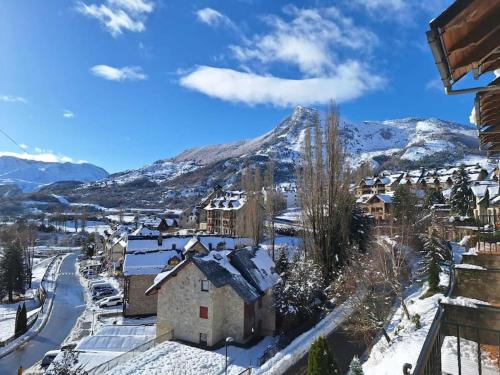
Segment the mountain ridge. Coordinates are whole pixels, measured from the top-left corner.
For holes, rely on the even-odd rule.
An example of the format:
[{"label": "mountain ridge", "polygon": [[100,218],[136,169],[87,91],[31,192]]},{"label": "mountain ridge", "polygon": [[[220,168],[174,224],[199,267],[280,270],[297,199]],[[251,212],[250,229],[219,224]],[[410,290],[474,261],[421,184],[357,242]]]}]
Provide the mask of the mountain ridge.
[{"label": "mountain ridge", "polygon": [[23,191],[28,192],[37,190],[43,186],[59,181],[70,180],[85,182],[98,180],[107,177],[108,173],[102,168],[89,163],[51,162],[47,162],[4,155],[0,157],[0,185],[15,185]]},{"label": "mountain ridge", "polygon": [[[286,182],[294,179],[297,161],[301,156],[301,150],[305,132],[313,117],[318,115],[318,111],[304,107],[298,107],[273,129],[256,138],[216,145],[209,145],[187,149],[175,156],[155,161],[140,168],[112,174],[103,179],[75,186],[57,183],[41,188],[40,194],[64,196],[70,201],[97,204],[107,207],[187,207],[203,196],[216,184],[229,188],[237,186],[242,172],[247,167],[263,166],[271,157],[275,166],[275,182]],[[355,123],[341,122],[341,132],[352,166],[356,167],[367,161],[379,169],[403,169],[421,166],[452,164],[464,160],[479,159],[485,157],[479,152],[476,131],[468,126],[444,120],[409,117],[402,119]]]}]

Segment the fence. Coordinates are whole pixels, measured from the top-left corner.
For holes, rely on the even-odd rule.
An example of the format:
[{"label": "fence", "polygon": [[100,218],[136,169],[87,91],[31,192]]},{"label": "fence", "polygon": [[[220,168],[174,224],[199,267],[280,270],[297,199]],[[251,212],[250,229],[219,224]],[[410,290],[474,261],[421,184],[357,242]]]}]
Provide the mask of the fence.
[{"label": "fence", "polygon": [[91,369],[87,371],[87,375],[98,374],[102,374],[138,356],[142,353],[164,342],[165,341],[174,339],[174,331],[172,330],[168,332],[144,343],[114,358]]},{"label": "fence", "polygon": [[496,241],[492,243],[488,242],[478,241],[476,244],[476,251],[479,253],[496,254],[500,255],[500,247]]},{"label": "fence", "polygon": [[[441,349],[443,337],[441,335],[441,328],[444,314],[444,310],[442,306],[439,306],[437,310],[432,323],[417,360],[413,374],[416,375],[429,375],[442,374],[441,367]],[[446,294],[447,298],[450,296],[455,287],[456,282],[454,272],[450,272],[450,285]]]}]

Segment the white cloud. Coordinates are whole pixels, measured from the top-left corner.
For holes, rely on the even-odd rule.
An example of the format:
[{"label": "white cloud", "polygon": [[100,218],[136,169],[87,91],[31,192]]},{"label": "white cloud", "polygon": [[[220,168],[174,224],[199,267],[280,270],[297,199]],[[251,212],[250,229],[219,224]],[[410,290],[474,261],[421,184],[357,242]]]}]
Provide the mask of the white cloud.
[{"label": "white cloud", "polygon": [[75,117],[75,115],[72,111],[68,110],[63,110],[63,112],[62,116],[65,118],[70,119],[74,117]]},{"label": "white cloud", "polygon": [[29,146],[25,144],[21,143],[19,146],[23,149],[25,150],[29,148]]},{"label": "white cloud", "polygon": [[107,80],[118,81],[124,81],[128,80],[131,81],[146,80],[148,77],[143,71],[141,67],[135,66],[126,66],[121,68],[117,68],[106,65],[97,65],[90,69],[91,73],[99,77]]},{"label": "white cloud", "polygon": [[348,0],[348,4],[353,7],[362,8],[367,11],[370,16],[377,20],[384,21],[391,21],[405,25],[413,25],[415,20],[416,15],[421,14],[436,16],[446,9],[454,0]]},{"label": "white cloud", "polygon": [[0,151],[0,156],[9,156],[23,159],[40,161],[45,162],[66,162],[77,163],[81,163],[84,161],[76,161],[70,157],[59,154],[57,154],[50,150],[43,150],[35,147],[35,153],[26,153],[28,152],[23,153],[9,152]]},{"label": "white cloud", "polygon": [[325,77],[298,79],[285,79],[269,75],[267,76],[227,69],[205,66],[199,66],[193,72],[182,77],[179,83],[184,87],[195,90],[212,97],[232,102],[239,102],[251,105],[270,103],[277,106],[307,105],[325,103],[334,100],[339,103],[355,99],[370,91],[381,88],[385,83],[384,78],[370,72],[357,61],[348,61],[337,67],[335,73]]},{"label": "white cloud", "polygon": [[[336,7],[303,9],[290,5],[283,8],[283,17],[269,15],[262,18],[269,31],[243,38],[241,45],[229,45],[233,55],[240,65],[238,68],[226,68],[201,65],[190,71],[179,71],[180,85],[218,99],[250,105],[269,104],[276,106],[286,106],[320,104],[334,100],[339,103],[355,99],[371,91],[382,88],[387,80],[368,63],[372,49],[378,42],[377,36],[369,30],[354,24],[353,20],[344,16]],[[298,72],[285,78],[273,73],[278,64],[284,64],[298,68]],[[218,19],[218,15],[209,11],[207,21],[212,17]]]},{"label": "white cloud", "polygon": [[19,96],[7,95],[0,95],[0,102],[13,103],[27,103],[28,101],[24,98]]},{"label": "white cloud", "polygon": [[444,92],[444,87],[442,82],[438,77],[427,82],[425,86],[426,90],[439,90],[440,92]]},{"label": "white cloud", "polygon": [[207,8],[200,9],[195,12],[199,21],[213,27],[224,26],[231,28],[237,29],[236,25],[231,21],[229,17],[212,8],[206,7]]},{"label": "white cloud", "polygon": [[265,63],[282,62],[297,65],[301,72],[311,76],[326,74],[335,70],[340,58],[340,51],[369,52],[378,42],[376,35],[369,30],[354,24],[353,20],[343,15],[338,9],[333,7],[325,8],[301,9],[294,6],[288,6],[283,9],[290,21],[276,16],[265,16],[265,22],[272,29],[269,33],[255,36],[251,39],[247,39],[243,46],[229,46],[239,61],[244,62],[255,60]]},{"label": "white cloud", "polygon": [[89,17],[97,19],[110,33],[114,37],[121,35],[124,30],[135,32],[141,32],[145,30],[145,23],[148,14],[152,12],[154,8],[153,3],[147,0],[106,0],[104,4],[97,5],[93,4],[88,5],[80,0],[77,4],[76,10]]}]

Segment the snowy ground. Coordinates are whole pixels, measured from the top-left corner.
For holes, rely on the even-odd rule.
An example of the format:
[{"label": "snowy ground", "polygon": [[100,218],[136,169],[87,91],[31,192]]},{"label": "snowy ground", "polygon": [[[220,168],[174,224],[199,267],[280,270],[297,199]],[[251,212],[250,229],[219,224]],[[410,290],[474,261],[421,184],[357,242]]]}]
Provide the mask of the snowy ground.
[{"label": "snowy ground", "polygon": [[[413,324],[403,317],[402,309],[398,308],[389,323],[387,330],[392,339],[391,345],[387,343],[383,337],[376,343],[372,349],[367,361],[363,365],[363,369],[366,374],[389,375],[400,375],[404,364],[409,363],[415,365],[437,309],[439,301],[446,298],[440,293],[424,299],[419,298],[426,293],[426,285],[417,288],[413,288],[405,300],[412,315],[419,313],[422,327],[417,330]],[[453,360],[447,360],[456,353],[456,342],[455,338],[449,338],[443,343],[442,352],[444,357],[443,362],[451,374],[455,374]],[[455,263],[461,263],[461,256],[465,249],[457,244],[452,244]],[[440,282],[443,286],[448,284],[449,279],[447,274],[442,273]],[[475,343],[470,344],[471,353],[477,353]],[[465,340],[460,341],[464,343],[463,350],[467,350]],[[462,303],[459,297],[456,303]],[[475,357],[471,354],[470,362]]]},{"label": "snowy ground", "polygon": [[[10,342],[4,347],[0,348],[0,356],[9,353],[23,343],[27,341],[37,333],[39,332],[47,320],[50,313],[56,286],[56,282],[60,267],[63,258],[59,257],[54,262],[50,263],[50,266],[45,273],[45,278],[43,284],[43,286],[47,293],[47,297],[42,310],[38,308],[31,310],[31,314],[27,314],[29,316],[37,312],[39,312],[38,318],[32,327],[23,335]],[[13,320],[10,324],[10,329],[6,332],[12,332],[15,324],[15,310]],[[39,303],[35,302],[36,303],[35,307]],[[4,333],[4,330],[0,331]],[[8,335],[12,337],[12,334]]]},{"label": "snowy ground", "polygon": [[[26,295],[31,294],[34,298],[19,302],[10,304],[8,303],[0,304],[0,341],[4,341],[13,336],[14,334],[16,312],[19,304],[22,306],[23,302],[26,303],[26,307],[28,311],[28,317],[32,314],[38,312],[39,302],[36,293],[31,292]],[[39,262],[34,266],[33,270],[32,289],[37,289],[39,286],[44,274],[45,274],[49,265],[53,258],[49,258]]]},{"label": "snowy ground", "polygon": [[[175,342],[167,341],[137,356],[123,364],[109,371],[108,374],[181,374],[185,375],[198,374],[224,374],[225,360],[225,347],[213,352]],[[288,346],[265,363],[259,368],[259,360],[268,346],[272,345],[276,338],[266,337],[256,345],[247,349],[231,346],[228,350],[229,365],[228,374],[238,374],[247,368],[253,367],[252,374],[281,374],[308,352],[310,345],[317,337],[326,335],[342,323],[352,311],[351,303],[347,302],[337,308],[313,328],[299,336]]]},{"label": "snowy ground", "polygon": [[[225,369],[225,347],[215,351],[209,351],[170,341],[166,341],[119,366],[109,371],[108,374],[125,375],[133,374],[135,375],[144,374],[164,374],[175,375],[179,374],[188,375],[196,375],[201,374],[210,375],[223,374]],[[228,346],[228,374],[235,375],[240,373],[247,368],[258,363],[258,359],[263,353],[266,348],[273,342],[273,338],[267,337],[256,345],[248,349],[244,349],[232,346]]]}]

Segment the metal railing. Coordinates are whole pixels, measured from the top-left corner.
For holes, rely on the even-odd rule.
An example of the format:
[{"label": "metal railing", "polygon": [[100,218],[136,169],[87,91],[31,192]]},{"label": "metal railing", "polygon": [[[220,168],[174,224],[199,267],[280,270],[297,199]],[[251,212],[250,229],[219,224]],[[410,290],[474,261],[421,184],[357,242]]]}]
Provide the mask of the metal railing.
[{"label": "metal railing", "polygon": [[[441,329],[444,313],[444,308],[440,305],[437,310],[426,338],[423,345],[413,372],[414,375],[429,375],[442,374],[441,369],[441,350],[442,342]],[[449,297],[454,290],[456,281],[454,272],[450,270],[450,285],[445,296]]]},{"label": "metal railing", "polygon": [[155,347],[160,344],[166,341],[174,339],[174,331],[172,330],[164,334],[156,337],[142,344],[137,346],[130,350],[114,358],[95,367],[85,372],[89,375],[96,374],[103,374],[112,369],[138,356],[148,350]]}]

